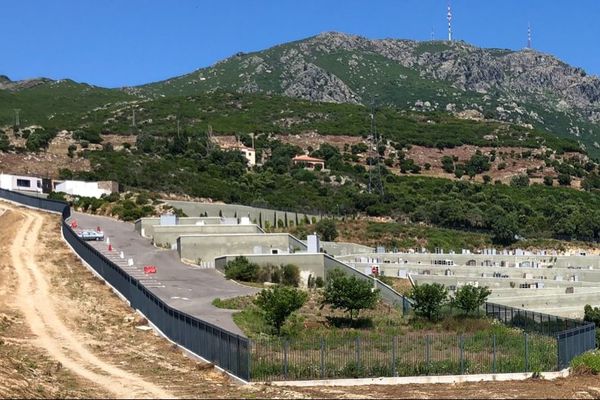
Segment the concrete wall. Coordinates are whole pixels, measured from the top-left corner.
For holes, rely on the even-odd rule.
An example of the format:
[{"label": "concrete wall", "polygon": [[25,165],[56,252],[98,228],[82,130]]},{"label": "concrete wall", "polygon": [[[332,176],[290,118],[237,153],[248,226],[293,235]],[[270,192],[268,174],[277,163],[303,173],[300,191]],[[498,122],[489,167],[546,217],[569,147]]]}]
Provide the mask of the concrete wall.
[{"label": "concrete wall", "polygon": [[375,248],[371,247],[353,243],[335,242],[321,242],[321,246],[326,253],[337,257],[339,256],[343,256],[361,254],[372,254]]},{"label": "concrete wall", "polygon": [[430,265],[371,263],[348,263],[360,270],[370,270],[372,265],[378,265],[380,271],[385,275],[395,277],[404,277],[409,273],[415,275],[423,274],[434,275],[445,275],[449,274],[462,277],[475,278],[484,277],[502,279],[518,279],[522,278],[529,279],[536,281],[542,280],[557,281],[578,281],[597,282],[600,287],[600,270],[579,269],[571,269],[558,267],[548,268],[526,268],[504,267],[481,267],[453,266],[434,266]]},{"label": "concrete wall", "polygon": [[[153,228],[155,226],[160,226],[160,218],[141,218],[134,222],[135,227],[135,231],[139,234],[145,237],[152,238],[154,233]],[[221,224],[221,218],[217,217],[180,217],[178,221],[180,225],[195,225],[199,222],[203,222],[206,224]]]},{"label": "concrete wall", "polygon": [[[177,240],[177,247],[180,258],[193,261],[201,260],[205,262],[214,262],[214,258],[225,255],[246,254],[271,254],[272,250],[276,250],[280,253],[287,253],[292,252],[295,248],[301,251],[306,250],[305,245],[287,233],[263,234],[219,234],[197,235],[188,235],[180,236]],[[259,249],[260,253],[255,252]]]},{"label": "concrete wall", "polygon": [[[285,213],[288,217],[288,222],[295,222],[296,214],[295,212],[276,211],[271,209],[253,207],[240,205],[230,204],[201,203],[195,202],[175,201],[167,200],[166,203],[181,209],[189,216],[200,216],[201,213],[207,212],[209,217],[215,217],[219,216],[219,211],[221,211],[224,217],[232,217],[237,214],[237,217],[249,217],[251,221],[259,223],[259,215],[263,216],[262,217],[263,228],[267,220],[272,226],[274,223],[274,213],[277,219],[285,220]],[[316,215],[306,214],[309,219],[315,218],[320,221],[320,216]],[[305,213],[297,213],[300,222],[303,218]]]},{"label": "concrete wall", "polygon": [[158,246],[169,247],[176,244],[178,236],[194,234],[221,234],[244,233],[262,233],[262,230],[256,225],[235,225],[215,224],[213,225],[170,225],[163,226],[157,225],[152,227],[153,243]]},{"label": "concrete wall", "polygon": [[478,266],[489,264],[492,266],[500,266],[505,265],[511,267],[524,262],[533,262],[545,265],[552,265],[556,267],[592,267],[595,269],[600,269],[600,256],[579,256],[575,255],[569,256],[532,255],[522,256],[507,255],[457,254],[403,253],[371,253],[358,256],[340,256],[339,258],[345,261],[352,262],[381,262],[417,264],[426,264],[430,265],[436,260],[452,260],[455,265],[466,265],[470,262],[474,262]]},{"label": "concrete wall", "polygon": [[[519,284],[529,284],[539,282],[543,282],[545,288],[550,287],[558,288],[577,287],[597,287],[599,283],[583,282],[571,282],[559,281],[537,280],[520,278],[508,279],[503,279],[483,277],[475,278],[456,276],[430,275],[410,275],[411,279],[416,283],[440,283],[446,286],[460,286],[470,284],[489,287],[492,291],[498,288],[513,288],[516,294],[523,290],[539,290],[534,288],[524,289],[520,289]],[[514,288],[510,285],[514,283]]]}]

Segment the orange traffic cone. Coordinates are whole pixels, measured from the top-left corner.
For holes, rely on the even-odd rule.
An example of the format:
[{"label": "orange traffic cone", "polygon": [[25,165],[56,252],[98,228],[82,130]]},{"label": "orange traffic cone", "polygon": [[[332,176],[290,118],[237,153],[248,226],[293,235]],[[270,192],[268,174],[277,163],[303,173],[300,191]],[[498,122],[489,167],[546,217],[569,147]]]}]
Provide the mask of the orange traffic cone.
[{"label": "orange traffic cone", "polygon": [[112,251],[112,244],[109,244],[108,247],[108,251]]}]

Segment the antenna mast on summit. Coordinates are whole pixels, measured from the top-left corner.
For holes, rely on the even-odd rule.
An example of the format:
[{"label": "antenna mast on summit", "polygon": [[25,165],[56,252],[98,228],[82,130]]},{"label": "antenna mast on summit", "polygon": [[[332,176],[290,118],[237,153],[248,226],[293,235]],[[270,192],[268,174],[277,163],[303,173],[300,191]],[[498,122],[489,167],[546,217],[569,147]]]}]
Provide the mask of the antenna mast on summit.
[{"label": "antenna mast on summit", "polygon": [[532,24],[528,23],[528,35],[527,48],[530,49],[532,48],[532,38],[531,25]]},{"label": "antenna mast on summit", "polygon": [[447,15],[448,25],[448,41],[452,41],[452,25],[451,27],[452,18],[451,5],[450,0],[448,0],[448,11]]}]

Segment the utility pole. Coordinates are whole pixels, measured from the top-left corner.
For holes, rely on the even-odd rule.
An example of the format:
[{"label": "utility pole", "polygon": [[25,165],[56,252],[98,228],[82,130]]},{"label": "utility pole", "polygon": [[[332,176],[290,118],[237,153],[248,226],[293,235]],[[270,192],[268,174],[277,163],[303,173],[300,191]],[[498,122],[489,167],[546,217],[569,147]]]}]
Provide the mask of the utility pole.
[{"label": "utility pole", "polygon": [[135,129],[136,125],[135,108],[132,108],[132,127],[134,127]]}]

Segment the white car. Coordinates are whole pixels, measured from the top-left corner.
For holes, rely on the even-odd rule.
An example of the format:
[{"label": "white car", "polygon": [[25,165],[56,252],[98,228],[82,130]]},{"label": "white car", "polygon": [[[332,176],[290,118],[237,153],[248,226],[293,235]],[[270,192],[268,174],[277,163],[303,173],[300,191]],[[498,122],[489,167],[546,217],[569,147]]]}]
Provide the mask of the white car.
[{"label": "white car", "polygon": [[85,230],[77,232],[77,235],[84,240],[89,241],[95,240],[96,241],[100,241],[104,240],[104,234],[102,231],[88,230]]}]

